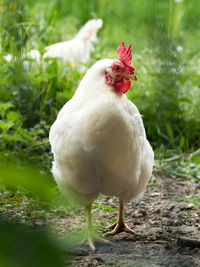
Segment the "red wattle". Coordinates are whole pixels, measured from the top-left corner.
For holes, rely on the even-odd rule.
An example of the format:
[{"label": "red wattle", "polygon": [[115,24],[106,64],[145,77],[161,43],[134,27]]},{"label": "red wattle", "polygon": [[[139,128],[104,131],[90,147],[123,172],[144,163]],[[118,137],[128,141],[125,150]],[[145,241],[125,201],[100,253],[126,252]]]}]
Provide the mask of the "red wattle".
[{"label": "red wattle", "polygon": [[115,90],[121,93],[126,93],[129,89],[131,85],[131,80],[128,80],[124,78],[121,80],[119,80],[114,82],[114,86]]}]

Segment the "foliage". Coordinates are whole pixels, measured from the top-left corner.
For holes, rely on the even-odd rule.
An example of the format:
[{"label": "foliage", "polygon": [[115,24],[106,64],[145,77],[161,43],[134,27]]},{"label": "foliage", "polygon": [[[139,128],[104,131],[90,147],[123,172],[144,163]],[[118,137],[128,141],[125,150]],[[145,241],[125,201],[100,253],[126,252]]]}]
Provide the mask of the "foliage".
[{"label": "foliage", "polygon": [[[69,252],[74,241],[71,237],[70,243],[67,239],[61,240],[50,233],[50,231],[45,223],[48,218],[59,214],[61,218],[61,205],[65,215],[67,208],[67,202],[59,195],[55,189],[55,183],[50,177],[39,170],[36,166],[32,166],[25,164],[22,166],[1,162],[0,169],[0,232],[1,236],[0,253],[0,266],[27,266],[27,264],[31,266],[63,266],[62,259],[63,248],[64,249],[66,260],[71,256]],[[29,261],[33,256],[33,260]]]},{"label": "foliage", "polygon": [[64,266],[61,258],[61,254],[55,244],[50,238],[49,233],[44,231],[33,232],[29,231],[25,231],[18,225],[8,222],[0,217],[0,232],[1,236],[0,251],[0,262],[1,266],[5,266],[9,267],[13,266],[20,267],[33,266],[31,267],[54,266]]},{"label": "foliage", "polygon": [[174,152],[178,153],[176,152],[178,151],[166,151],[162,149],[156,151],[156,155],[157,161],[156,159],[154,171],[157,172],[161,172],[161,171],[167,174],[171,177],[175,179],[176,177],[180,177],[185,180],[190,180],[194,182],[199,183],[200,181],[200,156],[198,152],[198,154],[193,156],[192,154],[187,155],[180,153],[175,155]]},{"label": "foliage", "polygon": [[29,144],[29,142],[32,142],[32,145],[37,145],[38,143],[36,139],[34,138],[36,134],[38,134],[42,133],[42,129],[41,131],[40,128],[38,132],[34,131],[32,131],[22,128],[22,118],[21,114],[11,110],[12,108],[13,110],[14,106],[11,102],[7,102],[3,104],[0,104],[0,114],[1,118],[0,123],[1,134],[0,136],[2,141],[1,144],[3,146],[2,149],[10,148],[11,149],[17,146],[17,143],[20,143],[21,146]]}]

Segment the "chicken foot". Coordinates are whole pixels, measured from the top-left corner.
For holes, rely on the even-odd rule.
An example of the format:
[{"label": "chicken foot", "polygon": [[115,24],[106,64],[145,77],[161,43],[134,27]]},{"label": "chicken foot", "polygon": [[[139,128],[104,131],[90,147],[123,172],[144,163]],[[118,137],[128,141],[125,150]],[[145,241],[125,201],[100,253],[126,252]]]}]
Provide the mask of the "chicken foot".
[{"label": "chicken foot", "polygon": [[105,228],[109,229],[113,229],[113,230],[104,234],[103,236],[112,236],[116,234],[117,233],[124,231],[132,234],[137,234],[132,229],[128,227],[124,220],[124,201],[120,200],[119,209],[119,216],[117,221],[113,224]]},{"label": "chicken foot", "polygon": [[101,238],[97,236],[95,236],[92,225],[91,214],[91,205],[90,205],[86,207],[86,216],[88,225],[86,230],[86,234],[85,238],[78,244],[81,245],[85,244],[89,245],[90,249],[94,251],[95,249],[94,241],[98,241],[107,244],[112,244],[111,242],[105,239]]}]

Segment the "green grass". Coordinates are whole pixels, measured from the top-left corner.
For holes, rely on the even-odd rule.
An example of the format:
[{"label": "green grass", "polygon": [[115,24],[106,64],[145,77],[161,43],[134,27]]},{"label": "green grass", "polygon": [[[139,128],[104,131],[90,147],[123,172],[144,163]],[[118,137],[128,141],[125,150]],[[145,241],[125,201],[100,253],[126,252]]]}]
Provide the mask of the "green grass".
[{"label": "green grass", "polygon": [[198,211],[200,208],[200,193],[197,193],[193,195],[189,195],[184,198],[182,198],[182,200],[188,203],[190,203],[194,205],[194,206],[190,207],[193,208],[194,208]]},{"label": "green grass", "polygon": [[191,157],[185,154],[175,154],[174,152],[178,153],[176,152],[178,151],[168,151],[168,155],[166,155],[167,150],[165,153],[160,152],[160,150],[156,150],[156,157],[158,158],[155,163],[155,167],[154,169],[155,173],[158,172],[163,172],[168,175],[172,178],[180,177],[184,180],[190,180],[196,183],[200,183],[200,154],[195,155]]}]

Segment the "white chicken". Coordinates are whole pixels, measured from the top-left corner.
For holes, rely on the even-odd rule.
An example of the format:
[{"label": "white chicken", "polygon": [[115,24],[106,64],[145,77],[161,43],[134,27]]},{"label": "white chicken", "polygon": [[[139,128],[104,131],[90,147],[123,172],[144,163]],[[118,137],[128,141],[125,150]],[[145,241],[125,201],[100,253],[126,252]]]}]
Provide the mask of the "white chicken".
[{"label": "white chicken", "polygon": [[86,240],[91,249],[95,249],[92,233],[91,212],[91,204],[97,198],[100,193],[110,196],[117,196],[120,201],[118,221],[109,227],[113,230],[105,234],[105,236],[113,235],[118,232],[125,231],[131,233],[136,233],[128,227],[124,221],[124,202],[140,197],[144,192],[152,172],[153,162],[153,151],[147,139],[141,116],[136,106],[127,98],[125,94],[131,86],[131,79],[137,80],[131,62],[132,57],[131,52],[131,45],[126,49],[124,42],[117,49],[119,60],[104,59],[97,62],[89,69],[85,75],[71,100],[65,104],[59,113],[57,118],[50,130],[50,141],[54,158],[52,170],[54,176],[60,190],[65,195],[70,194],[82,205],[86,208],[88,219],[88,224]]},{"label": "white chicken", "polygon": [[[90,54],[94,49],[93,45],[97,40],[97,34],[98,30],[102,27],[103,23],[102,19],[92,19],[87,22],[80,30],[76,36],[73,39],[66,41],[53,44],[45,48],[46,52],[44,53],[43,58],[48,58],[46,57],[55,58],[59,58],[63,60],[63,61],[67,61],[74,64],[74,65],[78,64],[77,66],[79,70],[83,72],[87,70],[84,64],[88,63],[90,58]],[[26,57],[24,58],[32,59],[39,65],[41,62],[42,57],[39,51],[35,49],[33,49],[26,54],[22,56]],[[30,70],[30,66],[35,65],[30,63],[30,61],[24,60],[23,63],[26,70]],[[4,59],[9,62],[13,59],[13,55],[9,54],[5,56],[4,55]]]},{"label": "white chicken", "polygon": [[[32,70],[30,69],[39,65],[41,60],[41,55],[39,51],[35,49],[33,49],[28,52],[24,54],[22,54],[23,60],[23,64],[24,68],[28,71],[28,70]],[[13,59],[13,55],[9,54],[5,56],[4,55],[4,59],[8,62],[11,62]],[[28,60],[30,59],[34,61],[32,61]]]},{"label": "white chicken", "polygon": [[[69,61],[70,63],[80,63],[85,64],[89,61],[90,55],[90,53],[94,50],[93,43],[97,41],[97,34],[98,30],[102,27],[103,21],[100,19],[94,19],[90,20],[82,27],[78,33],[73,39],[66,41],[53,44],[45,48],[46,52],[43,56],[44,58],[49,57],[56,57],[61,59],[65,61]],[[85,67],[84,66],[79,64],[79,70],[85,71]]]}]

